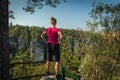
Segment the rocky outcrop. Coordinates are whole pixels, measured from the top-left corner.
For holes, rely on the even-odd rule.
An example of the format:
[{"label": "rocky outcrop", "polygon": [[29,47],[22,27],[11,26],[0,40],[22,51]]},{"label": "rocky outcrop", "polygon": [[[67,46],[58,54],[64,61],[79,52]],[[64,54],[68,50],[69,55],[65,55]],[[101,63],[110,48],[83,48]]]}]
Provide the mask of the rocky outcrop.
[{"label": "rocky outcrop", "polygon": [[[53,75],[49,75],[51,76],[44,76],[39,80],[56,80],[56,77]],[[73,79],[66,77],[65,80],[73,80]]]},{"label": "rocky outcrop", "polygon": [[52,76],[44,76],[39,80],[56,80],[55,76],[51,75]]},{"label": "rocky outcrop", "polygon": [[45,48],[44,44],[39,42],[40,41],[36,39],[30,42],[30,52],[35,62],[36,61],[44,61],[44,59],[45,53],[44,55],[45,51],[45,50],[44,46]]},{"label": "rocky outcrop", "polygon": [[22,35],[18,37],[18,49],[22,49],[25,48],[25,41],[23,35]]},{"label": "rocky outcrop", "polygon": [[[30,42],[30,47],[29,45],[30,51],[30,56],[33,61],[44,61],[45,59],[45,44],[41,41],[43,40],[35,39],[34,40]],[[26,47],[26,43],[24,39],[23,35],[22,35],[18,37],[14,36],[9,38],[10,50],[10,51],[13,55],[13,52],[15,55],[16,51],[17,50],[22,50],[23,48],[23,51]]]},{"label": "rocky outcrop", "polygon": [[14,36],[10,37],[9,38],[9,52],[13,54],[17,52],[18,44],[18,38]]},{"label": "rocky outcrop", "polygon": [[10,46],[12,49],[17,48],[18,44],[18,38],[14,36],[9,38],[9,42]]},{"label": "rocky outcrop", "polygon": [[71,37],[67,39],[68,41],[68,43],[69,49],[70,47],[73,52],[75,48],[79,48],[81,46],[77,45],[82,41],[80,39],[76,39],[72,37]]}]

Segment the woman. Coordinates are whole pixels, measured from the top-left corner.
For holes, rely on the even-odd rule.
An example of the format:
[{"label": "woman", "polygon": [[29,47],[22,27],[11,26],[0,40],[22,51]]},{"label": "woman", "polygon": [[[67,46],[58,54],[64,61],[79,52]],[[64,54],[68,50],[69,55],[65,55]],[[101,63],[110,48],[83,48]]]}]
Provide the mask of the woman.
[{"label": "woman", "polygon": [[[51,17],[50,23],[51,21],[51,26],[44,31],[41,35],[41,37],[43,40],[43,42],[44,40],[46,44],[47,42],[47,58],[46,67],[47,71],[46,73],[47,77],[50,73],[49,70],[50,65],[50,61],[52,61],[53,56],[55,61],[55,65],[56,79],[58,80],[58,79],[60,75],[59,76],[59,71],[60,57],[60,46],[59,45],[61,44],[62,40],[62,34],[60,30],[60,28],[59,30],[56,26],[57,20],[53,17]],[[48,37],[48,41],[45,39],[45,35],[49,36]]]}]

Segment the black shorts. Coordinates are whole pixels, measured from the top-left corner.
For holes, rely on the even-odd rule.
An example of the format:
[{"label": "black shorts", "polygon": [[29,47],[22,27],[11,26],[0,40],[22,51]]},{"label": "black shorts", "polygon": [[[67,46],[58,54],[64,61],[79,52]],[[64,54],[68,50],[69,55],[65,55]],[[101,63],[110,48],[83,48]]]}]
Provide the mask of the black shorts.
[{"label": "black shorts", "polygon": [[59,44],[52,44],[48,43],[47,46],[47,60],[50,61],[60,62],[60,48]]}]

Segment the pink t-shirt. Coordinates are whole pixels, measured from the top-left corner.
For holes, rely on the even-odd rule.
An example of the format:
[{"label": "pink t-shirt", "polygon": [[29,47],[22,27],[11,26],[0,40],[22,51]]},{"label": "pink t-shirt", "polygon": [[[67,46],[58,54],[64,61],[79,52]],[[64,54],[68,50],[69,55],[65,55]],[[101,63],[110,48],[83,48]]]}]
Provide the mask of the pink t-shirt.
[{"label": "pink t-shirt", "polygon": [[58,32],[61,30],[55,27],[51,28],[53,27],[50,27],[45,30],[48,36],[48,43],[54,44],[58,44]]}]

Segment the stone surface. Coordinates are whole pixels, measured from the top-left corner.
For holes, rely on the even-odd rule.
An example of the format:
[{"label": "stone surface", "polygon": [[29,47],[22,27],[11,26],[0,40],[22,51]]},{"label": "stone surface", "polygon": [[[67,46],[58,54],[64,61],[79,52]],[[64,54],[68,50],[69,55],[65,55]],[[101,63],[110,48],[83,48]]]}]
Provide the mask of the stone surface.
[{"label": "stone surface", "polygon": [[38,42],[40,41],[36,39],[30,42],[30,52],[33,57],[34,60],[37,61],[44,61],[44,55],[45,49],[43,44]]},{"label": "stone surface", "polygon": [[51,75],[52,76],[44,76],[39,80],[56,80],[55,76]]},{"label": "stone surface", "polygon": [[14,36],[9,38],[9,42],[10,46],[12,49],[17,48],[18,44],[18,38]]},{"label": "stone surface", "polygon": [[25,41],[23,35],[22,35],[18,37],[18,49],[23,49],[25,46]]},{"label": "stone surface", "polygon": [[[49,75],[51,76],[44,76],[39,80],[56,80],[56,77],[53,75]],[[73,80],[73,79],[66,77],[65,80]]]}]

